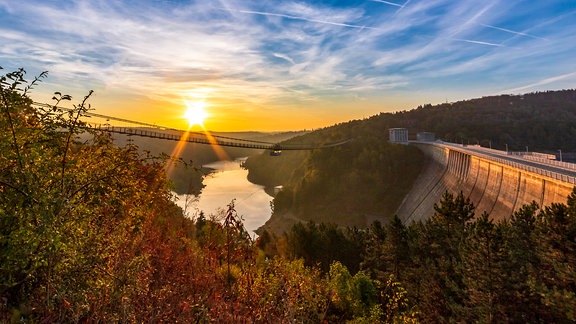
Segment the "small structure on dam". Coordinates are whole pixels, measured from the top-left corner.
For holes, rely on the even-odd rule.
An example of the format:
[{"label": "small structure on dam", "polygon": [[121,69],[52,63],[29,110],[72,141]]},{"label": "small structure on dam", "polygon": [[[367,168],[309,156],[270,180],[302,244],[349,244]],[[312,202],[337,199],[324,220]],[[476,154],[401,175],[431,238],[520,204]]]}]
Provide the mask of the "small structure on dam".
[{"label": "small structure on dam", "polygon": [[389,141],[395,143],[408,144],[408,129],[406,128],[390,128],[389,131]]}]

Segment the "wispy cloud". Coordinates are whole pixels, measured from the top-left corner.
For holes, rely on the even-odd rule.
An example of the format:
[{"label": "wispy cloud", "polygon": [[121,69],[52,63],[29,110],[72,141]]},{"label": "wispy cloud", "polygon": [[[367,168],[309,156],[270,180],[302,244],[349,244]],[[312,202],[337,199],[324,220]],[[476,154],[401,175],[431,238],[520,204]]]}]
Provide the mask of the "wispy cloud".
[{"label": "wispy cloud", "polygon": [[372,29],[377,30],[379,29],[374,27],[363,25],[358,25],[346,23],[336,22],[324,20],[307,18],[308,17],[297,16],[278,13],[268,12],[263,12],[247,10],[237,10],[237,12],[248,14],[260,15],[265,16],[278,17],[295,20],[299,20],[309,22],[329,25],[341,27],[353,28],[366,29]]},{"label": "wispy cloud", "polygon": [[558,75],[562,79],[549,78],[513,89],[532,89],[570,80],[572,74],[561,74],[566,70],[574,70],[573,54],[576,49],[576,22],[571,11],[557,17],[558,10],[546,9],[553,4],[530,5],[520,1],[428,0],[391,1],[373,0],[336,6],[312,1],[235,1],[221,0],[210,2],[143,1],[129,7],[126,2],[107,0],[90,1],[66,0],[66,7],[54,1],[29,0],[25,1],[0,1],[0,33],[0,65],[33,66],[40,70],[48,69],[59,82],[94,88],[101,93],[120,93],[175,103],[188,96],[200,95],[209,96],[230,110],[246,107],[298,107],[299,103],[321,102],[327,98],[378,98],[391,91],[430,91],[449,88],[455,78],[467,81],[458,83],[458,89],[501,89],[495,82],[518,84],[524,79],[537,79],[543,75]]},{"label": "wispy cloud", "polygon": [[[576,79],[576,72],[571,72],[573,73],[569,73],[551,77],[549,77],[533,83],[519,87],[514,88],[505,90],[500,92],[502,94],[519,93],[535,89],[539,87],[560,81],[572,79]],[[573,85],[576,86],[576,82],[574,82]]]},{"label": "wispy cloud", "polygon": [[273,56],[280,58],[294,65],[296,64],[293,59],[292,59],[286,55],[278,53],[273,53]]},{"label": "wispy cloud", "polygon": [[453,40],[458,41],[470,43],[475,44],[491,46],[498,47],[505,47],[505,45],[493,43],[481,41],[474,40],[464,39],[453,38]]},{"label": "wispy cloud", "polygon": [[540,37],[539,37],[522,32],[519,32],[508,29],[490,25],[484,24],[481,23],[480,25],[485,27],[490,28],[497,30],[506,32],[512,34],[522,36],[539,39],[545,39]]},{"label": "wispy cloud", "polygon": [[393,6],[400,7],[400,8],[404,7],[404,5],[392,2],[381,0],[372,0],[370,1],[377,2],[387,4]]}]

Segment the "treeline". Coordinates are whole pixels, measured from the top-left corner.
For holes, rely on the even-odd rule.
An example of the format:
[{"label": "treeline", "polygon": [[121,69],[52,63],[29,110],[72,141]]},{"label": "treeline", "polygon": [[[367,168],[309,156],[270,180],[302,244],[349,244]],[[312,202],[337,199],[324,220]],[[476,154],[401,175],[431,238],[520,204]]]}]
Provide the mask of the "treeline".
[{"label": "treeline", "polygon": [[522,95],[500,95],[436,105],[426,104],[415,109],[391,114],[385,113],[371,118],[371,123],[378,124],[382,127],[407,127],[413,137],[418,132],[426,131],[434,132],[438,138],[457,143],[472,144],[479,144],[485,147],[491,147],[504,150],[507,144],[509,149],[523,151],[527,145],[531,151],[555,152],[559,149],[565,152],[576,152],[576,143],[574,139],[576,135],[576,89],[530,93]]},{"label": "treeline", "polygon": [[405,292],[402,309],[413,311],[421,322],[540,323],[567,323],[576,321],[576,209],[576,190],[568,197],[567,204],[553,204],[542,209],[534,203],[521,208],[508,220],[494,223],[487,214],[475,215],[475,207],[460,194],[456,196],[446,193],[435,207],[435,213],[428,221],[405,225],[396,217],[386,225],[376,222],[364,230],[311,223],[297,225],[278,238],[271,232],[263,233],[258,244],[271,256],[279,255],[292,260],[303,259],[305,264],[311,266],[315,265],[328,272],[335,259],[352,270],[369,276],[375,282],[383,283],[393,276]]}]

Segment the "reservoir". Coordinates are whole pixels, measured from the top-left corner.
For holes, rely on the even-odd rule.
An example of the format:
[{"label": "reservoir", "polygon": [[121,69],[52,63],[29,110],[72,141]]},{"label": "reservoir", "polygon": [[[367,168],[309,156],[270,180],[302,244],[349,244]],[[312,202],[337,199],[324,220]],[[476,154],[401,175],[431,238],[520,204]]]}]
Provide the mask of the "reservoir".
[{"label": "reservoir", "polygon": [[[252,183],[247,180],[248,171],[240,167],[245,158],[232,161],[220,161],[204,165],[204,166],[215,170],[205,177],[203,181],[205,186],[202,191],[199,197],[195,197],[194,201],[189,205],[186,211],[189,216],[195,218],[199,215],[200,211],[204,212],[206,218],[210,218],[210,215],[224,215],[228,205],[235,198],[234,205],[238,215],[242,217],[244,226],[252,238],[256,237],[254,231],[265,223],[271,217],[271,210],[270,203],[273,198],[264,191],[264,187]],[[186,201],[186,195],[177,195],[178,199],[177,204],[184,209]]]}]

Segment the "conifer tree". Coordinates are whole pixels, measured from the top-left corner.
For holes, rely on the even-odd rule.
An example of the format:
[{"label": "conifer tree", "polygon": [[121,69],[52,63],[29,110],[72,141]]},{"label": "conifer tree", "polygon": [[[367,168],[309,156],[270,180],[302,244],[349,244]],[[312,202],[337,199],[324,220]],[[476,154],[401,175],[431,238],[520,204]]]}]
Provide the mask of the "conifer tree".
[{"label": "conifer tree", "polygon": [[576,273],[576,213],[576,191],[572,192],[568,199],[568,205],[554,203],[544,209],[539,218],[539,236],[538,253],[540,262],[536,276],[537,280],[532,283],[532,287],[541,297],[543,304],[547,306],[547,312],[544,312],[544,319],[559,322],[576,320]]},{"label": "conifer tree", "polygon": [[538,311],[541,307],[540,299],[532,292],[529,284],[540,265],[537,253],[537,247],[539,243],[537,235],[537,218],[536,214],[539,210],[539,206],[535,202],[523,206],[511,216],[510,220],[504,221],[500,225],[503,229],[504,241],[506,252],[505,260],[502,269],[502,276],[506,277],[505,285],[502,292],[504,297],[505,318],[512,322],[518,322],[522,321],[531,322],[538,322]]},{"label": "conifer tree", "polygon": [[462,320],[486,323],[494,323],[503,318],[503,305],[508,302],[503,296],[506,280],[501,269],[505,255],[504,246],[501,227],[493,224],[486,212],[469,224],[469,233],[461,249],[461,254],[463,274],[463,283],[465,287],[465,310]]}]

